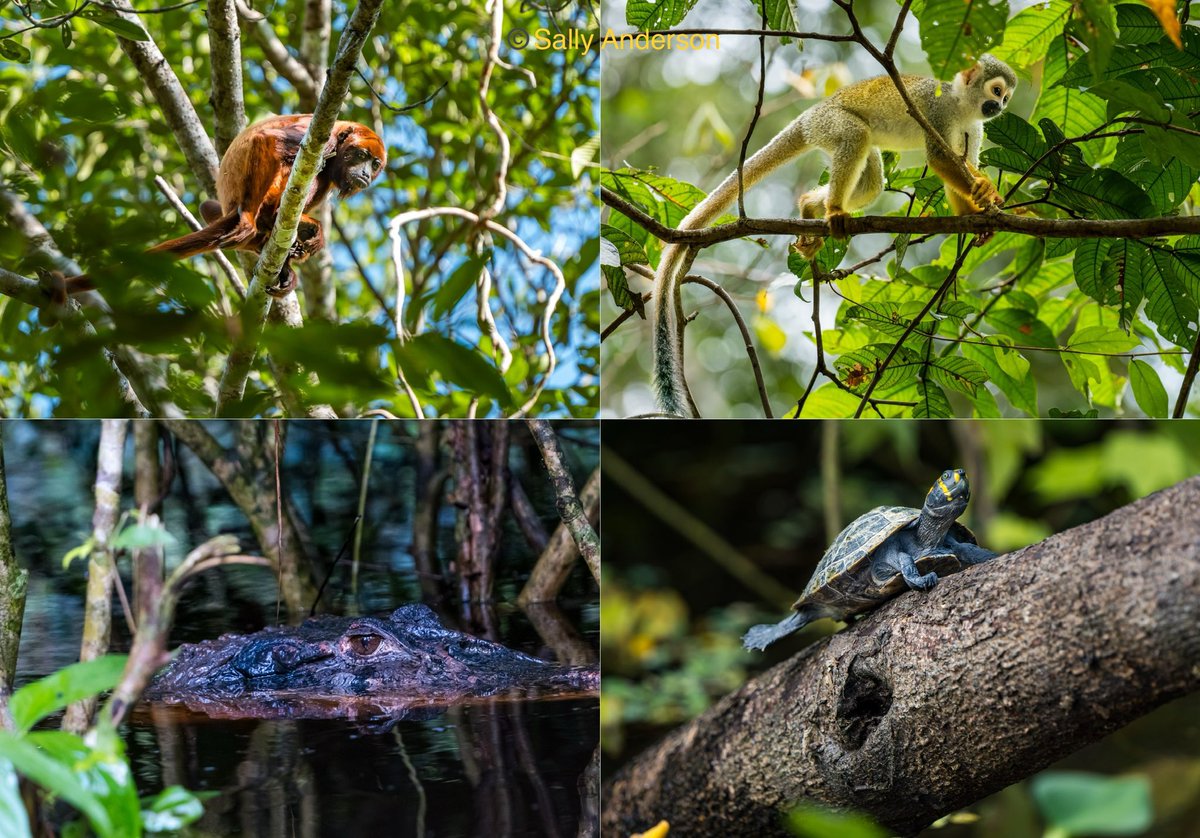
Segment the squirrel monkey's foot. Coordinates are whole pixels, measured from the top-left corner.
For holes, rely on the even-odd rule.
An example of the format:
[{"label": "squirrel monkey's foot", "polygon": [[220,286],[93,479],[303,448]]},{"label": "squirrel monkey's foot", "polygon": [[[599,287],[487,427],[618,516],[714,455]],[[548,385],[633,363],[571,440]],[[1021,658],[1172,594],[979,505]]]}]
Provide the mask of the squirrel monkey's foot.
[{"label": "squirrel monkey's foot", "polygon": [[970,197],[971,201],[982,211],[994,206],[1001,206],[1004,200],[992,183],[986,176],[978,174],[973,182]]},{"label": "squirrel monkey's foot", "polygon": [[825,237],[808,235],[799,235],[791,246],[791,249],[806,259],[814,259],[824,245]]},{"label": "squirrel monkey's foot", "polygon": [[846,226],[846,222],[849,217],[848,213],[840,207],[832,206],[827,209],[825,219],[830,229],[830,234],[837,239],[845,239],[849,236]]}]

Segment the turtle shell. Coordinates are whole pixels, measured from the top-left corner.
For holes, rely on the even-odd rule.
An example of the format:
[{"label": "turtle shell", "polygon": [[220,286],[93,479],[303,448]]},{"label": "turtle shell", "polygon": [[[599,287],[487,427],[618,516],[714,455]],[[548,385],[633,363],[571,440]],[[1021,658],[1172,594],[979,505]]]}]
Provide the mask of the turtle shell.
[{"label": "turtle shell", "polygon": [[[813,598],[827,600],[838,597],[828,588],[843,588],[845,582],[868,573],[873,554],[887,539],[919,518],[922,510],[909,507],[887,507],[881,506],[871,510],[853,521],[842,530],[826,551],[797,602],[796,608]],[[974,534],[956,521],[950,530],[959,541],[977,543]],[[918,567],[923,573],[934,568],[943,574],[958,569],[956,561],[953,568],[938,566],[926,566],[918,560]],[[876,596],[883,598],[903,590],[903,584],[886,586],[887,594],[880,588]]]}]

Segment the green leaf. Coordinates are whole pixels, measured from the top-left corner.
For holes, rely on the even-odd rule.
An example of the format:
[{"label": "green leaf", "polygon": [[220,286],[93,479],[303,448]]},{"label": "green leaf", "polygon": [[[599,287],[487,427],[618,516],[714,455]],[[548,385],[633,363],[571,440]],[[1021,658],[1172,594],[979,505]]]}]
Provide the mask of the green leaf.
[{"label": "green leaf", "polygon": [[10,704],[14,723],[18,731],[28,731],[42,719],[75,702],[111,689],[118,683],[126,665],[128,655],[106,655],[90,661],[72,664],[46,677],[22,687],[13,694]]},{"label": "green leaf", "polygon": [[476,283],[482,271],[490,261],[491,253],[484,255],[475,255],[461,263],[446,280],[441,283],[434,296],[431,308],[431,316],[435,319],[439,319],[447,315]]},{"label": "green leaf", "polygon": [[0,40],[0,58],[22,64],[30,62],[32,57],[31,51],[10,37]]},{"label": "green leaf", "polygon": [[1090,326],[1077,329],[1068,342],[1068,347],[1082,352],[1103,353],[1123,353],[1131,351],[1141,343],[1138,339],[1123,331],[1101,326]]},{"label": "green leaf", "polygon": [[114,12],[94,6],[90,6],[83,12],[82,16],[128,40],[145,42],[151,40],[150,36],[138,21],[124,19]]},{"label": "green leaf", "polygon": [[[62,762],[40,749],[29,740],[19,738],[6,731],[0,731],[0,757],[9,760],[19,773],[62,798],[88,817],[93,827],[100,836],[116,835],[108,813],[97,796],[88,789],[81,778],[76,775],[74,764]],[[82,740],[78,740],[80,749],[84,749]]]},{"label": "green leaf", "polygon": [[1168,414],[1168,399],[1167,394],[1158,374],[1149,364],[1135,359],[1129,363],[1129,378],[1135,399],[1138,405],[1147,416],[1154,418],[1166,418]]},{"label": "green leaf", "polygon": [[952,414],[951,405],[943,390],[937,386],[922,380],[918,388],[922,396],[921,401],[913,408],[912,417],[917,418],[950,418]]},{"label": "green leaf", "polygon": [[174,832],[180,830],[199,819],[203,814],[203,805],[196,795],[177,785],[167,788],[143,803],[141,814],[143,828],[148,832]]},{"label": "green leaf", "polygon": [[1024,68],[1040,60],[1053,40],[1061,35],[1073,8],[1072,0],[1050,0],[1049,3],[1035,5],[1023,9],[1007,23],[1003,43],[992,51],[994,56],[1001,60]]},{"label": "green leaf", "polygon": [[1031,792],[1040,812],[1050,826],[1072,836],[1095,835],[1113,836],[1142,834],[1154,821],[1149,779],[1144,776],[1113,777],[1077,772],[1044,772],[1031,780]]},{"label": "green leaf", "polygon": [[832,384],[826,384],[813,391],[805,401],[801,415],[804,418],[848,418],[853,416],[859,405],[861,400],[853,395],[844,391]]},{"label": "green leaf", "polygon": [[990,311],[986,318],[1003,333],[1012,338],[1016,343],[1057,349],[1057,344],[1052,333],[1047,325],[1038,319],[1036,315],[1023,309],[999,307]]},{"label": "green leaf", "polygon": [[930,376],[940,384],[968,395],[975,396],[978,386],[987,381],[987,373],[979,364],[968,358],[956,356],[932,357],[928,363]]},{"label": "green leaf", "polygon": [[987,372],[989,381],[1000,390],[1014,407],[1031,417],[1038,415],[1036,387],[1036,382],[1029,372],[1030,366],[1028,360],[1016,350],[1012,349],[964,343],[960,346],[963,355],[975,361]]},{"label": "green leaf", "polygon": [[64,570],[68,569],[72,562],[77,559],[85,559],[89,557],[95,545],[94,539],[90,537],[82,544],[68,551],[64,556],[62,560],[62,565]]},{"label": "green leaf", "polygon": [[793,834],[802,838],[886,838],[890,833],[874,823],[865,815],[853,812],[831,810],[813,805],[801,805],[787,814],[787,826]]},{"label": "green leaf", "polygon": [[493,365],[477,350],[466,347],[444,336],[432,332],[419,335],[404,343],[394,345],[395,354],[407,373],[411,369],[424,373],[435,372],[444,380],[455,385],[468,392],[488,396],[505,406],[511,406],[513,399],[502,377]]},{"label": "green leaf", "polygon": [[129,764],[125,757],[123,741],[112,726],[101,723],[91,730],[87,744],[78,736],[60,731],[38,731],[27,734],[26,741],[36,746],[44,753],[61,764],[71,766],[88,790],[95,795],[107,814],[114,835],[135,838],[140,834],[141,819],[135,783]]},{"label": "green leaf", "polygon": [[650,31],[670,28],[679,24],[695,4],[696,0],[631,0],[626,6],[626,22],[641,31]]},{"label": "green leaf", "polygon": [[912,7],[913,15],[919,20],[921,42],[936,78],[949,82],[956,73],[972,65],[979,56],[998,44],[1003,39],[1007,22],[1008,5],[994,0],[916,0]]},{"label": "green leaf", "polygon": [[121,529],[111,543],[111,550],[135,550],[151,548],[164,548],[173,546],[177,544],[177,539],[161,526],[148,526],[136,523]]},{"label": "green leaf", "polygon": [[574,179],[578,180],[581,176],[592,164],[600,148],[601,137],[598,133],[572,150],[570,156],[571,172]]},{"label": "green leaf", "polygon": [[1116,6],[1116,19],[1119,32],[1119,41],[1123,44],[1131,45],[1156,43],[1163,39],[1163,33],[1162,26],[1151,11],[1145,5],[1130,3],[1123,3]]},{"label": "green leaf", "polygon": [[1198,318],[1197,301],[1192,299],[1180,274],[1174,255],[1168,251],[1156,248],[1149,251],[1149,258],[1144,260],[1144,293],[1146,301],[1145,314],[1156,326],[1160,334],[1177,345],[1190,350],[1194,344]]},{"label": "green leaf", "polygon": [[0,758],[0,835],[9,836],[13,838],[30,838],[31,834],[26,810],[20,793],[18,775],[11,762]]},{"label": "green leaf", "polygon": [[601,238],[611,243],[615,248],[620,257],[619,265],[634,264],[649,264],[649,259],[642,244],[617,227],[607,224],[601,224]]}]

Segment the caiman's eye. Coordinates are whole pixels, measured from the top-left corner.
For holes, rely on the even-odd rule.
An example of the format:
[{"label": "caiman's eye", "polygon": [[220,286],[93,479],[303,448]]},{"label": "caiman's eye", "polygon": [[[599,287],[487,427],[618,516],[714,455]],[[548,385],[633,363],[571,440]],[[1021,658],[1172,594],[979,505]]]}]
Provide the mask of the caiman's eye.
[{"label": "caiman's eye", "polygon": [[348,638],[351,651],[360,655],[369,655],[375,652],[378,648],[382,639],[379,635],[371,634],[362,634],[360,635],[352,635]]}]

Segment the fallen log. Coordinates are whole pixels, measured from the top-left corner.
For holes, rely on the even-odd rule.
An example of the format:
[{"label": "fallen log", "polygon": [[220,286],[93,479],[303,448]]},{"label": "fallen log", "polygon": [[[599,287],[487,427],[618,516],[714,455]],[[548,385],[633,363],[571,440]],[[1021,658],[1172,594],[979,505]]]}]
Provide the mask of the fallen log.
[{"label": "fallen log", "polygon": [[625,837],[667,819],[674,836],[783,834],[782,814],[801,801],[862,811],[898,834],[911,835],[940,818],[1032,774],[1161,705],[1200,687],[1200,476],[1141,499],[1102,518],[941,580],[930,593],[905,593],[843,631],[817,643],[755,679],[624,766],[603,790],[602,834]]}]

